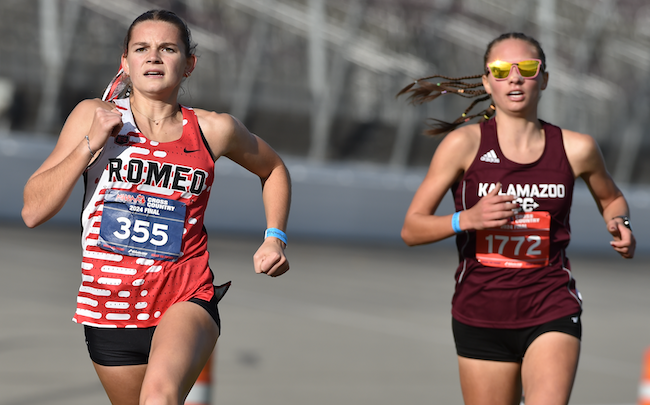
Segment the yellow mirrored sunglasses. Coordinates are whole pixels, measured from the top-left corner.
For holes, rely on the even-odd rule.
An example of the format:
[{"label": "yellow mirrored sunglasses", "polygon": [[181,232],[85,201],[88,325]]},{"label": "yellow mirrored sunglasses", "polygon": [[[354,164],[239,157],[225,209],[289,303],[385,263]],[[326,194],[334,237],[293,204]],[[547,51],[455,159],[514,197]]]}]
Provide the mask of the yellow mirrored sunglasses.
[{"label": "yellow mirrored sunglasses", "polygon": [[538,59],[530,59],[517,62],[509,62],[498,60],[487,64],[488,73],[490,71],[496,80],[506,80],[515,66],[520,75],[526,79],[533,79],[537,77],[541,69],[542,61]]}]

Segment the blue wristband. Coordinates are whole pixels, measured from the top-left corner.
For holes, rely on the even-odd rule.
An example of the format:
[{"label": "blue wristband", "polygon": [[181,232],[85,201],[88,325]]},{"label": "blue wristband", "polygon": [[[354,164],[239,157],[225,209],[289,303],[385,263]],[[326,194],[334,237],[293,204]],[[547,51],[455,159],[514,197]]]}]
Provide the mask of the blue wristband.
[{"label": "blue wristband", "polygon": [[459,220],[460,215],[460,211],[458,211],[453,214],[451,222],[452,228],[456,234],[461,233],[462,231],[460,227]]},{"label": "blue wristband", "polygon": [[269,237],[274,237],[280,240],[286,245],[287,245],[287,237],[286,233],[276,228],[267,228],[265,232],[265,239]]}]

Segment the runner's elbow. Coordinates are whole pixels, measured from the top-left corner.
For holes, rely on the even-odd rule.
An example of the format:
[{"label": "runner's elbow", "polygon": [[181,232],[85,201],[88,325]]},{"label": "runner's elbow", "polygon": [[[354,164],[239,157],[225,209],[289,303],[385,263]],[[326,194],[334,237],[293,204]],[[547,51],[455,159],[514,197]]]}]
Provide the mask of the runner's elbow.
[{"label": "runner's elbow", "polygon": [[36,209],[25,203],[21,212],[21,216],[25,225],[29,228],[34,228],[47,220],[47,218],[44,218],[40,215],[38,213]]},{"label": "runner's elbow", "polygon": [[414,237],[413,232],[405,225],[404,225],[401,231],[401,237],[405,244],[409,246],[414,246],[418,244],[415,238]]},{"label": "runner's elbow", "polygon": [[35,217],[32,213],[27,207],[23,207],[21,214],[23,221],[28,228],[33,228],[37,226],[39,224]]}]

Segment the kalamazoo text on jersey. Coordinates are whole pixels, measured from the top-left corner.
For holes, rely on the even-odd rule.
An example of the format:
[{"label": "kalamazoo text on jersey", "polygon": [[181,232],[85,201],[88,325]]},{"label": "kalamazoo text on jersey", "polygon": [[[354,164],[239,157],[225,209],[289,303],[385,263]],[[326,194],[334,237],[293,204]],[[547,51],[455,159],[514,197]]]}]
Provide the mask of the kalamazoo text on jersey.
[{"label": "kalamazoo text on jersey", "polygon": [[[523,212],[531,212],[540,206],[533,198],[563,199],[566,195],[566,189],[564,184],[542,183],[538,184],[509,184],[507,188],[502,187],[499,191],[498,195],[511,195],[516,198],[514,201],[519,203]],[[496,187],[496,183],[478,183],[477,197],[484,197]],[[503,190],[504,188],[507,190],[504,194]]]},{"label": "kalamazoo text on jersey", "polygon": [[[498,195],[512,195],[516,197],[560,198],[564,198],[566,194],[565,184],[541,184],[509,184],[505,193],[503,192],[503,188],[499,191]],[[496,187],[496,183],[478,183],[478,197],[484,197]]]}]

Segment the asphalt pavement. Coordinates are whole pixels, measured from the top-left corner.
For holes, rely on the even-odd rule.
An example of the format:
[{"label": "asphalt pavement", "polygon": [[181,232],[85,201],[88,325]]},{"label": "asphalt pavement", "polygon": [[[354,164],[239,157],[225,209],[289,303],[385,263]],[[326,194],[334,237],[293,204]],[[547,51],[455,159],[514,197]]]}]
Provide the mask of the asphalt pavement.
[{"label": "asphalt pavement", "polygon": [[[224,332],[218,344],[213,396],[213,404],[315,405],[462,404],[450,322],[450,310],[456,254],[448,245],[408,248],[397,243],[381,242],[365,244],[293,237],[287,251],[292,269],[279,279],[253,273],[251,256],[262,239],[212,232],[210,239],[211,263],[217,282],[234,281],[220,306]],[[49,225],[31,230],[17,223],[2,223],[0,229],[0,405],[109,404],[94,372],[85,348],[82,328],[71,321],[75,306],[75,295],[80,283],[80,232],[75,226]],[[608,250],[571,255],[574,274],[585,302],[583,350],[571,403],[578,405],[615,405],[636,403],[643,353],[650,344],[648,255],[627,262]]]}]

